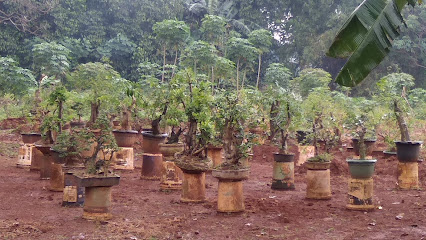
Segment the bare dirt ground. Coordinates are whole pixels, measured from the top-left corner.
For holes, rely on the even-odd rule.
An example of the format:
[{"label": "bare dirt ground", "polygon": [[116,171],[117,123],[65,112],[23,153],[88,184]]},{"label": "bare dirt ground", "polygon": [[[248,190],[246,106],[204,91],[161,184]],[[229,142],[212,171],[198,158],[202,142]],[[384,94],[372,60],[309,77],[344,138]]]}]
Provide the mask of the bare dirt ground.
[{"label": "bare dirt ground", "polygon": [[[331,179],[333,196],[331,200],[317,201],[305,199],[306,190],[305,171],[303,167],[296,167],[296,191],[275,191],[270,188],[272,169],[272,152],[274,148],[269,146],[258,147],[251,163],[251,176],[244,184],[246,212],[239,214],[220,214],[216,212],[217,180],[207,173],[207,202],[200,204],[188,204],[180,203],[180,192],[159,192],[159,181],[140,180],[140,169],[119,172],[121,179],[119,186],[113,187],[113,202],[111,208],[114,218],[107,222],[93,222],[82,219],[82,209],[61,207],[62,193],[52,192],[47,189],[49,181],[38,179],[40,174],[16,167],[20,137],[9,130],[0,130],[0,239],[157,239],[340,239],[404,239],[415,240],[426,239],[426,191],[399,191],[395,189],[397,160],[378,157],[374,179],[374,203],[382,208],[371,212],[355,212],[344,209],[347,203],[348,175],[345,160],[350,154],[345,151],[336,150]],[[426,168],[424,162],[419,168],[421,187],[426,188]],[[140,151],[137,151],[136,158],[140,166]],[[403,216],[399,221],[395,216]]]}]

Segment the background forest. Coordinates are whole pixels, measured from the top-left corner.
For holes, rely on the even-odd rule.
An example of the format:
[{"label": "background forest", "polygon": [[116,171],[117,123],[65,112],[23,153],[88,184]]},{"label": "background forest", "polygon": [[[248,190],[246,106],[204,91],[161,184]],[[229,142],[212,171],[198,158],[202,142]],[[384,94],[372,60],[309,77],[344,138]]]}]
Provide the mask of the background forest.
[{"label": "background forest", "polygon": [[[275,82],[290,78],[309,79],[336,76],[345,61],[324,56],[340,25],[362,0],[255,0],[155,0],[14,0],[0,0],[0,92],[3,109],[1,117],[23,114],[21,106],[26,96],[30,99],[37,88],[41,88],[47,83],[62,81],[71,89],[79,89],[71,80],[76,68],[90,62],[102,62],[107,68],[108,76],[119,76],[134,83],[154,77],[163,81],[170,80],[181,68],[190,67],[197,73],[202,74],[221,86],[249,85],[263,89]],[[404,14],[406,25],[388,57],[365,81],[349,93],[358,96],[369,96],[376,91],[376,82],[390,73],[410,73],[415,88],[426,88],[426,43],[423,37],[426,32],[426,4],[412,8],[406,8]],[[338,88],[336,84],[330,83],[332,89]]]}]

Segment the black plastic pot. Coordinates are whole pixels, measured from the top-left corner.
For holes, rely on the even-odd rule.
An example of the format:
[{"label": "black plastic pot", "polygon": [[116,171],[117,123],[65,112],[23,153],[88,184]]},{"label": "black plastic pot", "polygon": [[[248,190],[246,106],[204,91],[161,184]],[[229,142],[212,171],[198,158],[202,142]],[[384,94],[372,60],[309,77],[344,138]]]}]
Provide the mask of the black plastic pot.
[{"label": "black plastic pot", "polygon": [[274,156],[274,161],[277,162],[294,162],[294,156],[296,155],[292,154],[284,154],[276,153],[272,156]]},{"label": "black plastic pot", "polygon": [[395,141],[396,146],[397,150],[397,159],[402,162],[417,162],[420,155],[420,149],[423,142],[421,141],[409,141],[405,142],[399,141]]}]

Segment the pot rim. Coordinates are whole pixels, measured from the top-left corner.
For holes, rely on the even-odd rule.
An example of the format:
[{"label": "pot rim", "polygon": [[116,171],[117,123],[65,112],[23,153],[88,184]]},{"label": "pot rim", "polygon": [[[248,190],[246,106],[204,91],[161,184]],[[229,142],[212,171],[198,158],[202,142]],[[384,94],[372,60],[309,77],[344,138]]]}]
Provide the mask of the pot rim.
[{"label": "pot rim", "polygon": [[[377,137],[376,139],[364,139],[364,142],[376,142],[377,141]],[[359,141],[359,138],[352,138],[352,141],[356,140],[354,141]]]},{"label": "pot rim", "polygon": [[41,136],[41,133],[33,132],[29,132],[31,133],[21,133],[21,135],[30,136]]},{"label": "pot rim", "polygon": [[348,159],[346,160],[348,163],[363,164],[369,164],[376,163],[377,161],[377,159]]},{"label": "pot rim", "polygon": [[168,134],[166,133],[164,133],[156,135],[152,134],[152,131],[143,131],[140,133],[144,136],[155,138],[164,138],[168,137]]},{"label": "pot rim", "polygon": [[113,133],[125,133],[138,134],[138,131],[134,130],[113,130]]},{"label": "pot rim", "polygon": [[420,145],[424,142],[422,141],[394,141],[395,144],[399,144],[412,145]]}]

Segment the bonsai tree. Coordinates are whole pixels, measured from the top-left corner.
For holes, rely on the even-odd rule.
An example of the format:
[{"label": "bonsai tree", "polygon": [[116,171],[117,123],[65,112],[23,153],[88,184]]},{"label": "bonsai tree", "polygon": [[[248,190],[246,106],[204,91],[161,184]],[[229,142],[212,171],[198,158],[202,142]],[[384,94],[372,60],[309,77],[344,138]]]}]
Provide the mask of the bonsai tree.
[{"label": "bonsai tree", "polygon": [[144,93],[139,93],[141,104],[142,110],[141,108],[140,115],[142,118],[146,118],[150,120],[152,133],[154,135],[161,135],[160,124],[161,120],[166,116],[170,102],[170,93],[171,85],[166,82],[161,82],[156,78],[152,77],[146,79],[142,84],[144,90]]},{"label": "bonsai tree", "polygon": [[185,138],[185,149],[182,155],[191,160],[200,160],[205,159],[205,148],[214,132],[211,116],[211,110],[213,99],[210,89],[210,83],[200,75],[195,75],[193,71],[189,69],[185,69],[178,72],[171,83],[174,87],[171,93],[173,101],[181,104],[188,122],[188,129]]},{"label": "bonsai tree", "polygon": [[377,110],[377,102],[369,100],[362,98],[352,98],[352,109],[348,112],[348,116],[347,121],[345,127],[352,130],[353,136],[358,139],[358,143],[359,153],[360,159],[366,159],[367,147],[364,142],[369,139],[375,140],[377,126],[379,125],[382,118],[381,112]]},{"label": "bonsai tree", "polygon": [[314,156],[319,155],[319,140],[324,142],[326,152],[330,151],[332,147],[336,145],[339,141],[341,136],[341,131],[339,127],[341,126],[341,120],[344,116],[344,112],[340,105],[337,104],[333,98],[331,92],[328,88],[320,87],[313,89],[302,103],[302,107],[306,121],[312,130],[312,131],[309,135],[313,140],[314,148],[315,146]]},{"label": "bonsai tree", "polygon": [[121,120],[121,124],[122,130],[131,130],[132,128],[132,116],[136,116],[136,102],[137,104],[136,91],[132,88],[127,88],[126,91],[126,95],[125,99],[121,105],[122,107]]},{"label": "bonsai tree", "polygon": [[[112,128],[109,119],[105,116],[100,116],[91,127],[91,129],[96,130],[88,133],[91,138],[97,144],[91,156],[85,159],[85,166],[88,174],[97,174],[103,172],[104,176],[107,176],[109,170],[108,169],[114,154],[116,152],[119,150],[113,134],[112,133]],[[100,152],[102,153],[103,159],[98,159],[98,154]]]},{"label": "bonsai tree", "polygon": [[216,125],[218,129],[222,134],[225,162],[219,167],[230,167],[234,168],[245,167],[241,161],[242,160],[248,157],[252,144],[251,140],[244,130],[249,124],[250,117],[256,114],[256,112],[249,103],[247,95],[253,92],[249,90],[242,90],[238,91],[232,90],[222,90],[216,97]]}]

